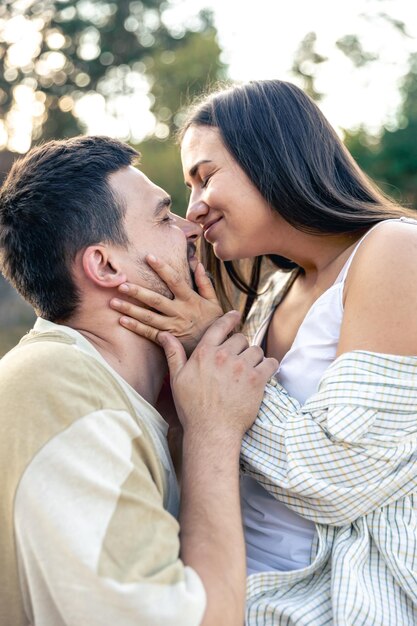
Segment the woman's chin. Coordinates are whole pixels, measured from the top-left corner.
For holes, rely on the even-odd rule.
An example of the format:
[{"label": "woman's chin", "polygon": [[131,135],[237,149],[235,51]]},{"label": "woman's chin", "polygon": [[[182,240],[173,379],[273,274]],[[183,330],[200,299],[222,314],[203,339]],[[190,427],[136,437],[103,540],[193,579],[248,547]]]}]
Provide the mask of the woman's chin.
[{"label": "woman's chin", "polygon": [[228,250],[224,247],[223,247],[217,242],[216,241],[213,245],[213,251],[215,255],[219,260],[224,261],[229,261],[234,259],[233,255],[231,255],[230,250]]},{"label": "woman's chin", "polygon": [[219,242],[215,242],[211,245],[213,245],[213,251],[215,255],[219,260],[223,261],[231,261],[246,258],[248,255],[242,254],[241,250],[223,245]]}]

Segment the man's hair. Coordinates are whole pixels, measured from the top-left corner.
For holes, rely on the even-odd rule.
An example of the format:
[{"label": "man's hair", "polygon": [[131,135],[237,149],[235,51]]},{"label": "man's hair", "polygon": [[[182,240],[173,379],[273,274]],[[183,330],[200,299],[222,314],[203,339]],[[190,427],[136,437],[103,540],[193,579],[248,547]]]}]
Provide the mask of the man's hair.
[{"label": "man's hair", "polygon": [[100,136],[83,136],[60,141],[51,141],[32,149],[14,164],[0,191],[0,267],[5,276],[42,317],[52,321],[62,321],[68,319],[75,311],[80,301],[80,295],[72,277],[71,267],[77,253],[90,245],[100,242],[126,246],[129,241],[123,224],[125,207],[108,182],[108,175],[134,163],[139,154],[132,148],[116,140]]}]

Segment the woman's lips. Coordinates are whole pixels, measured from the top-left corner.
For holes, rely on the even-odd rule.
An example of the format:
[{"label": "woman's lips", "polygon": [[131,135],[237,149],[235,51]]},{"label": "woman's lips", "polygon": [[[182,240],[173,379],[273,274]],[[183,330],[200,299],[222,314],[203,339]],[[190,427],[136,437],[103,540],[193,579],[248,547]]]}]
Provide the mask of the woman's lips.
[{"label": "woman's lips", "polygon": [[222,220],[222,217],[219,218],[210,222],[206,225],[203,228],[204,234],[204,238],[209,241],[208,237],[212,232],[216,225],[217,224]]}]

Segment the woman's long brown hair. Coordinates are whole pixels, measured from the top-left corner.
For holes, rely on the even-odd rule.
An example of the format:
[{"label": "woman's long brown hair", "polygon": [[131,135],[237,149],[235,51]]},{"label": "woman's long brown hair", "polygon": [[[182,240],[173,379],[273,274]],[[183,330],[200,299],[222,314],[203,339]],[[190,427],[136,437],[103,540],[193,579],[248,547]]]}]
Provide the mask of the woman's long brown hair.
[{"label": "woman's long brown hair", "polygon": [[[276,211],[290,224],[302,231],[318,235],[363,232],[382,220],[403,216],[417,217],[414,211],[400,206],[382,192],[359,167],[318,107],[309,96],[293,84],[277,80],[251,82],[222,89],[207,96],[192,106],[179,136],[180,140],[190,125],[214,127],[218,129],[225,147],[272,209]],[[246,296],[242,305],[245,318],[257,296],[262,265],[262,256],[247,262],[243,272],[240,264],[233,261],[222,262],[215,258],[211,249],[205,249],[204,258],[213,277],[218,294],[224,306],[229,308],[237,290]],[[275,255],[268,256],[277,267],[287,271],[298,267],[291,260]]]}]

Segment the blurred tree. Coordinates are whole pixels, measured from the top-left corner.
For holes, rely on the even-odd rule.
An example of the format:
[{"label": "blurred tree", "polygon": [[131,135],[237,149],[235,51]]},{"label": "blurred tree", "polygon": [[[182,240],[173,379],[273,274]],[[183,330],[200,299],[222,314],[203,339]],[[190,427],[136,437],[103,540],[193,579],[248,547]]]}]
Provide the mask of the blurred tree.
[{"label": "blurred tree", "polygon": [[206,11],[179,25],[172,18],[172,6],[162,0],[54,0],[3,0],[0,9],[0,115],[5,121],[6,131],[12,134],[20,99],[32,100],[33,140],[70,136],[85,131],[75,109],[82,96],[96,94],[115,117],[120,116],[120,96],[129,96],[140,90],[145,98],[150,91],[149,100],[152,110],[160,124],[159,133],[161,137],[166,130],[163,125],[172,128],[180,100],[180,93],[193,92],[202,88],[205,82],[219,78],[223,70],[211,13]]},{"label": "blurred tree", "polygon": [[187,205],[187,191],[184,184],[179,151],[175,135],[183,119],[184,109],[192,99],[205,91],[209,87],[225,78],[225,67],[220,61],[220,49],[216,40],[216,30],[207,26],[203,32],[190,33],[188,37],[182,40],[182,45],[177,47],[175,55],[166,50],[154,55],[152,67],[150,71],[152,81],[152,93],[158,106],[153,108],[158,121],[154,135],[136,147],[141,153],[141,170],[150,178],[155,181],[171,195],[173,202],[173,211],[184,216]]},{"label": "blurred tree", "polygon": [[184,183],[181,164],[179,147],[172,138],[163,141],[154,138],[143,142],[136,147],[141,153],[140,169],[151,179],[171,195],[173,206],[172,211],[178,214],[184,216],[187,208],[188,200],[188,194]]},{"label": "blurred tree", "polygon": [[[417,80],[417,53],[409,57],[409,70],[403,81],[402,88],[402,106],[397,113],[395,126],[383,127],[378,136],[372,135],[363,126],[357,130],[344,130],[346,144],[362,168],[389,194],[404,204],[417,209]],[[319,42],[316,33],[310,32],[301,41],[294,57],[292,72],[300,86],[316,101],[320,101],[323,95],[316,86],[321,66],[329,59],[318,52]],[[357,69],[378,62],[379,58],[377,53],[365,49],[359,35],[349,33],[335,41],[336,48],[346,56]],[[403,38],[410,38],[405,23],[379,10],[376,3],[359,17],[373,24],[379,22],[396,31]]]},{"label": "blurred tree", "polygon": [[295,54],[291,71],[300,83],[303,90],[315,100],[318,101],[322,98],[323,94],[316,89],[316,75],[318,66],[329,59],[316,51],[317,36],[315,32],[310,32],[303,38],[298,47]]},{"label": "blurred tree", "polygon": [[[316,32],[308,32],[301,41],[295,53],[291,72],[304,90],[314,99],[318,102],[323,96],[316,84],[320,67],[330,59],[318,51],[319,43]],[[348,33],[333,42],[335,47],[347,57],[357,69],[371,63],[379,61],[379,54],[365,49],[360,37],[356,34]],[[410,38],[405,23],[384,12],[380,11],[377,4],[370,5],[359,16],[360,20],[369,22],[373,25],[378,24],[387,26],[397,32],[402,37]]]},{"label": "blurred tree", "polygon": [[348,34],[336,41],[336,47],[344,53],[351,61],[355,67],[361,67],[372,61],[376,61],[378,59],[378,55],[374,53],[365,51],[361,42],[357,35],[353,34]]},{"label": "blurred tree", "polygon": [[354,131],[346,131],[345,142],[355,158],[364,170],[381,185],[388,194],[396,198],[404,204],[417,209],[417,61],[417,53],[410,57],[410,69],[403,82],[401,89],[403,97],[403,103],[397,117],[397,127],[392,129],[384,128],[378,137],[370,136],[364,128]]}]

